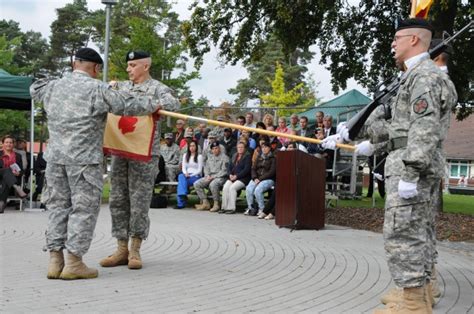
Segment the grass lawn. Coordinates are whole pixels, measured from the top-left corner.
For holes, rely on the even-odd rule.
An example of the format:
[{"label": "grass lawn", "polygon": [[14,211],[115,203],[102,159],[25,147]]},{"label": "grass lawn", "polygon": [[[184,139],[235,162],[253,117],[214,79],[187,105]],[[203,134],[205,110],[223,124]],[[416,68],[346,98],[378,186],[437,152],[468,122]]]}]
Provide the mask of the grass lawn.
[{"label": "grass lawn", "polygon": [[[470,215],[474,215],[474,196],[464,195],[457,195],[446,193],[443,196],[443,212],[448,213],[458,213]],[[365,197],[360,200],[338,200],[338,207],[347,207],[368,208],[372,208],[372,198]],[[383,199],[379,196],[378,192],[375,192],[376,198],[375,207],[379,208],[383,208],[385,203]],[[363,196],[367,194],[367,190],[364,188]]]},{"label": "grass lawn", "polygon": [[[444,209],[444,213],[458,213],[470,215],[474,215],[474,196],[462,195],[455,195],[446,193],[443,195]],[[372,208],[372,198],[365,197],[360,200],[338,200],[338,207],[368,208]],[[108,203],[110,190],[110,183],[104,183],[102,203]],[[376,198],[375,207],[380,208],[384,208],[384,199],[380,198],[380,197],[377,191],[375,192]],[[198,198],[195,199],[190,196],[190,205],[198,202]],[[171,206],[175,203],[175,199],[173,196],[170,200]],[[367,195],[367,189],[364,188],[363,195]]]}]

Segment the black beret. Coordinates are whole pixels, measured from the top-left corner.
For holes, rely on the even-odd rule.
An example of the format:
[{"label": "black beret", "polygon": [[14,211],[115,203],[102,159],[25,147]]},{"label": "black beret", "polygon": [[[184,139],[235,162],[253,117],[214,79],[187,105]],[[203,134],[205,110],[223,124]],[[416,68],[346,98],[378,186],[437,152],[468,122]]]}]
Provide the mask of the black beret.
[{"label": "black beret", "polygon": [[142,51],[129,51],[126,56],[126,62],[133,60],[137,60],[147,58],[151,57],[150,56],[150,54],[148,52]]},{"label": "black beret", "polygon": [[[453,53],[453,49],[451,45],[450,44],[447,44],[443,45],[440,51],[440,53],[446,53],[451,54]],[[436,39],[432,39],[429,49],[431,50],[433,49],[442,43],[443,41],[442,39],[434,38]]]},{"label": "black beret", "polygon": [[87,48],[81,48],[76,51],[75,58],[76,60],[87,61],[99,64],[103,64],[103,61],[100,55],[94,50],[86,47]]},{"label": "black beret", "polygon": [[211,143],[210,147],[211,149],[215,147],[220,147],[219,141],[214,141],[216,142]]},{"label": "black beret", "polygon": [[434,30],[432,26],[427,20],[419,18],[410,18],[408,19],[402,20],[400,19],[396,20],[395,25],[395,31],[398,32],[399,30],[413,28],[423,28],[428,30],[432,32],[432,34]]}]

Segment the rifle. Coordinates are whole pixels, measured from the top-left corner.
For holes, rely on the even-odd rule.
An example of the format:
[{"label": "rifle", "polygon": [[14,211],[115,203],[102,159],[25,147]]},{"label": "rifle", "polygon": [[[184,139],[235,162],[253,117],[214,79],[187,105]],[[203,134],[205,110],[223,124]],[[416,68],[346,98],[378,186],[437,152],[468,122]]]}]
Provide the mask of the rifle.
[{"label": "rifle", "polygon": [[[349,131],[349,139],[354,140],[357,136],[372,112],[379,106],[382,105],[386,106],[383,101],[388,99],[388,96],[396,94],[400,86],[400,78],[396,76],[396,78],[389,80],[387,84],[382,84],[382,88],[375,96],[374,100],[360,111],[346,123],[346,125]],[[448,44],[462,33],[474,25],[474,21],[473,20],[459,31],[453,35],[445,39],[443,38],[442,42],[428,51],[432,60],[442,53]]]}]

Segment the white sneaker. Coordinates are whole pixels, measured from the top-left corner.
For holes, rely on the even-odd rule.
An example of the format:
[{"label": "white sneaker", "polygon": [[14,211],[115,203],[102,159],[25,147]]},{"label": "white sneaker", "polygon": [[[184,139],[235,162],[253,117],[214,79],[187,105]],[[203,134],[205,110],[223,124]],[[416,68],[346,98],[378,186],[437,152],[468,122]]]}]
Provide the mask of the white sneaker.
[{"label": "white sneaker", "polygon": [[264,219],[267,215],[263,212],[259,212],[258,217],[258,219]]},{"label": "white sneaker", "polygon": [[245,210],[244,215],[249,215],[250,211],[249,207],[247,210],[246,208],[246,212]]},{"label": "white sneaker", "polygon": [[274,219],[274,215],[271,213],[269,214],[263,219],[268,220]]}]

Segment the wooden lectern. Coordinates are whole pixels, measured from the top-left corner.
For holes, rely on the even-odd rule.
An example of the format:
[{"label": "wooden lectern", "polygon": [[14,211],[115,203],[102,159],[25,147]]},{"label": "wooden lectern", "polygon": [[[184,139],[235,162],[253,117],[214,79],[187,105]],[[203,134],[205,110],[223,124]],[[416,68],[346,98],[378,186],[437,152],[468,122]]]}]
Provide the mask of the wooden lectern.
[{"label": "wooden lectern", "polygon": [[282,227],[286,227],[298,229],[320,229],[324,227],[325,219],[325,177],[326,175],[324,159],[320,159],[298,150],[293,151],[278,151],[276,160],[277,164],[276,185],[276,225]]}]

